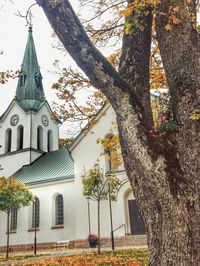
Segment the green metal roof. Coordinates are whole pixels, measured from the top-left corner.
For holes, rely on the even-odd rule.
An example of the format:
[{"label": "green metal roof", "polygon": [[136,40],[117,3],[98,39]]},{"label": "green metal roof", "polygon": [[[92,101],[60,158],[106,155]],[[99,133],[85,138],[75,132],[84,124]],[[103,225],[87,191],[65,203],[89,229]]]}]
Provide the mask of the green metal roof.
[{"label": "green metal roof", "polygon": [[37,112],[41,107],[45,104],[46,100],[45,101],[33,100],[23,100],[21,101],[17,101],[17,102],[21,107],[21,108],[27,112],[27,111],[31,111],[32,110]]},{"label": "green metal roof", "polygon": [[32,108],[37,111],[38,109],[36,108],[40,108],[42,103],[45,99],[44,98],[44,92],[42,82],[42,77],[38,63],[35,47],[31,28],[29,28],[29,31],[28,38],[21,68],[21,73],[18,82],[16,93],[16,99],[19,104],[26,110],[32,110]]},{"label": "green metal roof", "polygon": [[74,178],[74,163],[68,151],[69,150],[64,149],[63,150],[59,150],[51,152],[45,153],[34,162],[30,165],[24,166],[13,175],[16,179],[26,184],[34,184],[50,182],[66,179]]}]

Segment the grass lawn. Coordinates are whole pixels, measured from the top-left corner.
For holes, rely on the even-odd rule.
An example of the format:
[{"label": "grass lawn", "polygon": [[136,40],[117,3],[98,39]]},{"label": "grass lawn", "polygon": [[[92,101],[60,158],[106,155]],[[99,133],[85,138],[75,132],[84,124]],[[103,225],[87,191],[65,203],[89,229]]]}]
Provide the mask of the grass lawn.
[{"label": "grass lawn", "polygon": [[89,253],[78,255],[72,255],[55,257],[51,257],[47,259],[37,258],[37,260],[33,259],[29,256],[25,261],[18,261],[17,256],[9,265],[32,266],[32,265],[39,266],[72,266],[70,265],[77,266],[147,266],[148,262],[149,253],[147,249],[127,249],[123,250],[120,250],[112,252],[103,252],[99,255],[96,253]]},{"label": "grass lawn", "polygon": [[[8,258],[9,262],[11,260],[15,262],[17,262],[19,260],[26,260],[26,259],[28,260],[34,257],[34,258],[39,257],[48,256],[48,254],[39,254],[35,256],[36,255],[26,254],[17,254],[13,255],[10,251],[9,256],[9,260]],[[1,266],[1,262],[6,262],[5,258],[5,254],[0,254],[0,264]],[[49,255],[50,257],[50,254]]]}]

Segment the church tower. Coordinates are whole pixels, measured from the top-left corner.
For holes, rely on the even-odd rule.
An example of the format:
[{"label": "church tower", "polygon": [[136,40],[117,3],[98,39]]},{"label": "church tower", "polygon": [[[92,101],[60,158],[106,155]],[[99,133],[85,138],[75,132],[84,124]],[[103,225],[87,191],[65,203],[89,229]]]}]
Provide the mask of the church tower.
[{"label": "church tower", "polygon": [[32,27],[29,27],[28,38],[18,81],[15,97],[5,112],[0,118],[0,176],[4,176],[7,177],[12,175],[23,166],[31,164],[44,153],[53,151],[58,149],[58,140],[59,136],[58,131],[58,126],[60,122],[52,118],[52,112],[50,107],[45,98],[42,81],[42,77],[38,63],[33,37],[32,32]]}]

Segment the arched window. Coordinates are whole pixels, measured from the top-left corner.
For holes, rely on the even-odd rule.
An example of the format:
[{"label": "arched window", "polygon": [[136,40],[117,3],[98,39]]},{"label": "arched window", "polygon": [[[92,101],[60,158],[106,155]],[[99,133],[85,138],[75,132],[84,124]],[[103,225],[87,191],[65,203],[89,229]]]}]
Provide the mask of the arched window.
[{"label": "arched window", "polygon": [[17,228],[17,209],[13,208],[12,210],[11,208],[11,212],[10,215],[11,213],[10,224],[10,231],[15,231]]},{"label": "arched window", "polygon": [[63,196],[60,194],[56,197],[55,202],[55,224],[58,225],[62,225],[64,222],[64,211],[63,200]]},{"label": "arched window", "polygon": [[17,150],[23,149],[24,134],[24,127],[21,125],[20,125],[17,130]]},{"label": "arched window", "polygon": [[10,152],[11,152],[11,148],[12,138],[12,131],[10,128],[6,130],[5,146],[5,153]]},{"label": "arched window", "polygon": [[48,131],[47,135],[48,133],[47,138],[47,148],[48,152],[52,151],[53,147],[53,135],[51,130],[48,130]]},{"label": "arched window", "polygon": [[36,196],[34,203],[33,201],[32,210],[32,228],[39,227],[40,213],[40,203],[38,198]]},{"label": "arched window", "polygon": [[37,148],[38,150],[42,150],[43,144],[43,131],[41,126],[38,126],[37,131]]}]

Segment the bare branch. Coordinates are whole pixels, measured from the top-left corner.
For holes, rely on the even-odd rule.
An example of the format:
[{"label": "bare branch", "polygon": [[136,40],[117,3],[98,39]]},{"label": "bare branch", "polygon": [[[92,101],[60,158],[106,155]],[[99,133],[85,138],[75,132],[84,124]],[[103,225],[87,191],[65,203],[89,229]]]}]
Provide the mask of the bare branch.
[{"label": "bare branch", "polygon": [[124,3],[127,1],[122,1],[122,2],[115,4],[112,5],[107,8],[99,13],[95,16],[88,20],[82,20],[84,19],[80,20],[84,23],[87,23],[92,21],[96,19],[96,18],[100,18],[103,14],[112,8],[116,6],[120,6],[119,5]]},{"label": "bare branch", "polygon": [[31,25],[32,23],[31,19],[32,15],[31,14],[31,10],[33,6],[37,5],[37,3],[35,3],[30,6],[29,7],[27,10],[25,15],[22,15],[20,11],[18,9],[17,13],[18,11],[17,15],[15,12],[15,15],[19,17],[24,18],[26,19],[27,25]]}]

